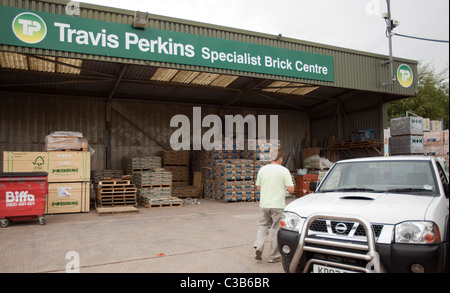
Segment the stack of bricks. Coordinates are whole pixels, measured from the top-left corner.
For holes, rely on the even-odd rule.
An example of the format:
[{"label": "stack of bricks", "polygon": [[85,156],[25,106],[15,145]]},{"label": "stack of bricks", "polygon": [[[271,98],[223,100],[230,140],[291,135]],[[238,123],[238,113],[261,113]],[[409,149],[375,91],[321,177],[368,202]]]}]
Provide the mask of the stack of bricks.
[{"label": "stack of bricks", "polygon": [[441,164],[447,173],[449,170],[449,130],[445,130],[443,131],[424,131],[424,155],[429,156],[433,156],[437,158],[437,160],[441,162]]},{"label": "stack of bricks", "polygon": [[219,150],[203,151],[193,152],[193,169],[196,171],[202,171],[203,179],[203,187],[204,197],[214,199],[222,200],[226,202],[237,201],[250,201],[259,200],[259,192],[256,191],[255,182],[258,172],[262,166],[270,163],[271,157],[275,152],[271,152],[271,148],[277,151],[279,146],[279,141],[268,143],[259,143],[256,141],[245,141],[243,150],[235,146],[237,145],[228,146],[223,144]]},{"label": "stack of bricks", "polygon": [[163,151],[158,153],[162,158],[162,163],[164,168],[168,171],[172,173],[172,185],[187,185],[189,182],[189,175],[190,151]]}]

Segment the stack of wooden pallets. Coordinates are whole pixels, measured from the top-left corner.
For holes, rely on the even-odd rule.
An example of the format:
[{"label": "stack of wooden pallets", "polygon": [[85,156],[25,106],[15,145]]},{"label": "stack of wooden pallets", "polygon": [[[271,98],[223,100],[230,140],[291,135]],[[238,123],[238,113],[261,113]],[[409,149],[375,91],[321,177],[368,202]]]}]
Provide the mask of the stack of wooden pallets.
[{"label": "stack of wooden pallets", "polygon": [[97,205],[101,207],[129,206],[137,206],[136,194],[137,190],[134,184],[131,184],[130,180],[114,179],[109,180],[100,180],[97,185],[96,192]]}]

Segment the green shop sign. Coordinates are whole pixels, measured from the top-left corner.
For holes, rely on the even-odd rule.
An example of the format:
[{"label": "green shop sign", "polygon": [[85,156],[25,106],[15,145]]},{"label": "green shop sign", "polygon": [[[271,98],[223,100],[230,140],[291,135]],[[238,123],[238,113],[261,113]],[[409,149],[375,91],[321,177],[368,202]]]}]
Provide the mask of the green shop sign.
[{"label": "green shop sign", "polygon": [[144,30],[128,25],[106,22],[64,15],[33,11],[5,6],[0,6],[0,21],[2,29],[0,36],[0,44],[73,52],[98,55],[200,66],[267,74],[325,81],[334,82],[334,65],[332,56],[323,55],[240,42],[191,34],[148,28]]}]

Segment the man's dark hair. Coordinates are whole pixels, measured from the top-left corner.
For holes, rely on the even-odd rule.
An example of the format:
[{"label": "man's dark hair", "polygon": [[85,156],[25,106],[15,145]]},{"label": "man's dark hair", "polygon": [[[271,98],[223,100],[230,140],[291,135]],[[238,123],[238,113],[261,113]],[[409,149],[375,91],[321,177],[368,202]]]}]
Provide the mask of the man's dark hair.
[{"label": "man's dark hair", "polygon": [[284,157],[284,153],[280,148],[277,153],[277,155],[275,159],[272,161],[276,161],[279,160],[279,159]]}]

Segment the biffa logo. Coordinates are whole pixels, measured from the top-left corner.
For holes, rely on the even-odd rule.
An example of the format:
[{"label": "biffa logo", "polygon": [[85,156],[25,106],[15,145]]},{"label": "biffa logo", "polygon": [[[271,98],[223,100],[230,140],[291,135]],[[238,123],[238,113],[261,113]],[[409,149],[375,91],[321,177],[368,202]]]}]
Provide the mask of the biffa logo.
[{"label": "biffa logo", "polygon": [[43,19],[37,15],[29,12],[25,12],[20,14],[15,17],[12,23],[12,29],[17,38],[26,43],[30,44],[34,44],[38,43],[44,39],[46,35],[47,31],[47,27]]},{"label": "biffa logo", "polygon": [[16,191],[14,192],[10,191],[6,191],[6,205],[7,207],[18,206],[31,206],[35,205],[35,197],[33,194],[29,194],[28,191]]}]

